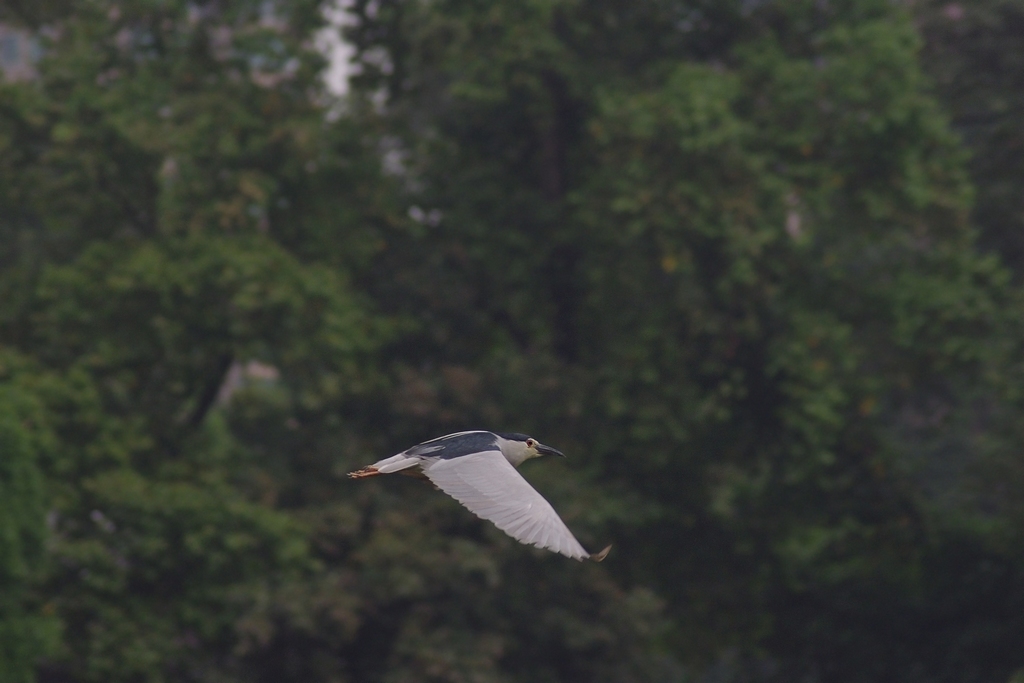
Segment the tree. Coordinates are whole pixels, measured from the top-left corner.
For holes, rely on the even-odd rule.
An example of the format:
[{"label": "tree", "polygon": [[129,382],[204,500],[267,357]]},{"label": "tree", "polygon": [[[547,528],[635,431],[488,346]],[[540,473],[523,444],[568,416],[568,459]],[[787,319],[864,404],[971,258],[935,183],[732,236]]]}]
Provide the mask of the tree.
[{"label": "tree", "polygon": [[[1014,488],[1020,444],[1020,291],[999,259],[976,249],[966,157],[919,68],[920,42],[904,9],[885,0],[779,3],[358,1],[351,6],[358,72],[351,97],[335,103],[317,83],[321,61],[309,44],[321,24],[319,3],[82,0],[74,3],[5,3],[2,18],[34,24],[46,43],[38,80],[0,89],[0,335],[6,344],[0,445],[18,455],[0,470],[0,485],[16,488],[3,513],[4,626],[27,637],[9,642],[22,674],[36,657],[41,681],[494,681],[797,680],[1004,681],[1021,666],[1021,512]],[[536,462],[524,470],[588,546],[616,542],[607,563],[581,565],[519,545],[418,481],[347,482],[344,472],[428,437],[473,426],[527,431],[569,453],[568,463]]]},{"label": "tree", "polygon": [[54,621],[47,616],[53,605],[41,603],[33,591],[44,568],[43,550],[45,497],[39,465],[44,451],[50,445],[42,411],[25,384],[27,364],[24,358],[5,350],[0,357],[0,450],[3,456],[0,460],[0,673],[0,681],[19,683],[33,680],[35,662],[53,646]]},{"label": "tree", "polygon": [[1022,211],[1019,188],[1024,174],[1018,154],[1014,151],[1020,144],[1022,74],[1019,62],[1024,6],[1014,0],[987,0],[973,3],[939,2],[922,3],[914,9],[925,41],[922,63],[935,84],[935,92],[949,113],[953,126],[971,151],[970,171],[977,193],[973,217],[979,229],[982,246],[998,253],[1016,273],[1020,271],[1024,249],[1020,241]]},{"label": "tree", "polygon": [[[49,27],[37,82],[5,86],[2,100],[4,275],[3,337],[36,362],[39,377],[33,386],[57,441],[43,462],[53,519],[51,569],[41,589],[62,625],[63,640],[41,669],[47,680],[156,680],[183,676],[207,680],[243,672],[244,619],[267,593],[314,570],[301,523],[262,501],[247,478],[249,453],[239,451],[214,410],[229,371],[258,359],[320,397],[345,381],[374,332],[337,266],[341,258],[305,262],[300,247],[316,251],[316,203],[303,190],[322,152],[315,143],[322,116],[306,91],[321,62],[301,46],[318,23],[317,4],[292,3],[286,16],[260,3],[217,5],[85,2],[68,5]],[[290,221],[295,204],[304,210]]]},{"label": "tree", "polygon": [[379,172],[380,129],[357,109],[332,125],[317,79],[321,61],[307,43],[320,22],[318,4],[153,2],[76,2],[47,15],[47,6],[23,8],[22,19],[43,23],[44,51],[37,82],[5,86],[0,101],[0,221],[4,260],[1,335],[35,363],[33,388],[55,440],[41,464],[52,511],[50,570],[38,592],[50,598],[63,637],[38,670],[45,681],[270,680],[501,680],[514,675],[524,679],[642,680],[664,666],[645,657],[660,625],[659,600],[642,587],[624,591],[602,571],[532,554],[468,519],[457,505],[429,490],[347,485],[343,473],[390,449],[404,448],[427,423],[390,430],[393,359],[408,341],[409,316],[388,316],[362,289],[389,237],[411,221],[393,210],[393,184]]},{"label": "tree", "polygon": [[[594,485],[592,518],[622,540],[611,564],[620,581],[651,585],[669,602],[670,648],[697,671],[712,664],[740,678],[790,680],[1001,680],[1020,664],[1017,619],[989,600],[1021,571],[1017,552],[996,553],[979,527],[957,528],[927,482],[945,451],[959,465],[981,462],[989,447],[1012,454],[1017,436],[985,445],[974,427],[981,401],[1003,416],[1019,415],[1013,392],[992,377],[1013,371],[1017,298],[999,261],[975,251],[964,155],[927,87],[916,58],[920,44],[904,9],[869,0],[837,3],[487,3],[356,2],[359,87],[382,106],[412,216],[423,225],[385,253],[374,288],[379,300],[420,320],[418,342],[403,358],[410,393],[422,386],[415,419],[430,415],[439,426],[500,421],[521,424],[582,458]],[[978,583],[970,599],[945,588],[974,575],[997,555],[999,581]],[[939,629],[943,617],[960,625]]]}]

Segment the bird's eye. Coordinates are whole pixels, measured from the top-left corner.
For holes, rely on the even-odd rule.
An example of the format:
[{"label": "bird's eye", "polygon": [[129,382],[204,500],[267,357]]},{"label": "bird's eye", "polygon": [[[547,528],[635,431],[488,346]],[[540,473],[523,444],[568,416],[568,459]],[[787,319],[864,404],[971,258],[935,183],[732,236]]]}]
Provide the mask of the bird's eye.
[{"label": "bird's eye", "polygon": [[535,446],[536,442],[531,438],[526,439],[526,444],[528,448],[532,448]]}]

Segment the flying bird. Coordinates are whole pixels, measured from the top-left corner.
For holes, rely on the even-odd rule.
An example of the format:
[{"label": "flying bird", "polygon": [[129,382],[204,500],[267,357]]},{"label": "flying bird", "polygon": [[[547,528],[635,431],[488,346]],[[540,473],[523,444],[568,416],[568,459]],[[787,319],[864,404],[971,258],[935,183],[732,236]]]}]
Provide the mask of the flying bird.
[{"label": "flying bird", "polygon": [[564,457],[563,453],[524,434],[481,431],[466,431],[435,438],[348,474],[350,478],[357,479],[393,473],[405,474],[427,479],[479,517],[490,521],[511,537],[523,543],[550,550],[577,560],[588,559],[599,562],[609,553],[610,545],[598,553],[589,553],[581,545],[548,502],[515,470],[525,461],[537,457],[554,455]]}]

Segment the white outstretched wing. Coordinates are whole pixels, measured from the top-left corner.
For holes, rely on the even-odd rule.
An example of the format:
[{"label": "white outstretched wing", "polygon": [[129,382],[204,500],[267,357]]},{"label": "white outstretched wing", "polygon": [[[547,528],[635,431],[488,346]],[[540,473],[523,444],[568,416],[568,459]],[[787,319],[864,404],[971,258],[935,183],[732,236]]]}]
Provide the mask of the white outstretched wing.
[{"label": "white outstretched wing", "polygon": [[499,451],[493,450],[447,459],[438,459],[423,466],[423,473],[439,488],[454,498],[476,515],[492,522],[500,529],[518,541],[556,552],[578,560],[590,558],[591,554],[583,548],[548,502],[524,479]]}]

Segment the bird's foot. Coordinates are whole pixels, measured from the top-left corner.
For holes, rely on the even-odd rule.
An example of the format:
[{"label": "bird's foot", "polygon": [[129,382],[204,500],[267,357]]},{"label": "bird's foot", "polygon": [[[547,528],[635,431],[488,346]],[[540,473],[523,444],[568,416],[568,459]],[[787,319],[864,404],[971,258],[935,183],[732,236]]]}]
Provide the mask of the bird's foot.
[{"label": "bird's foot", "polygon": [[377,476],[381,474],[374,466],[367,466],[355,471],[349,472],[347,476],[350,478],[355,479]]}]

